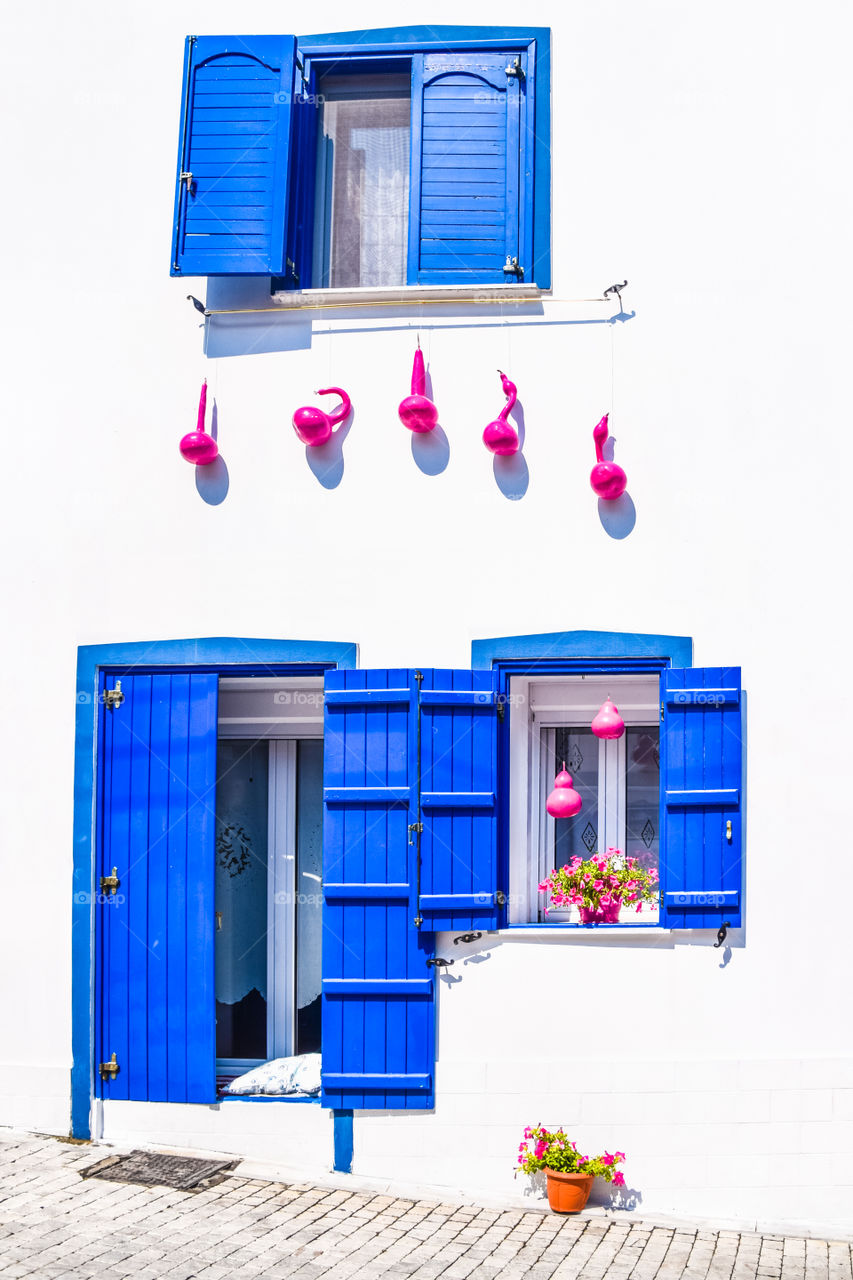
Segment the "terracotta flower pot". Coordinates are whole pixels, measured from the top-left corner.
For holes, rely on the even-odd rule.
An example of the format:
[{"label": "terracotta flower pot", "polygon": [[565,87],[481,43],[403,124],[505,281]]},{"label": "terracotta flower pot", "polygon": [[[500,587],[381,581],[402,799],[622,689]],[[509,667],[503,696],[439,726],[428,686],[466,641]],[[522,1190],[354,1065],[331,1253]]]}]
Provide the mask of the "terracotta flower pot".
[{"label": "terracotta flower pot", "polygon": [[569,1213],[578,1212],[585,1207],[594,1181],[593,1175],[561,1172],[547,1168],[547,1189],[549,1205],[554,1212]]}]

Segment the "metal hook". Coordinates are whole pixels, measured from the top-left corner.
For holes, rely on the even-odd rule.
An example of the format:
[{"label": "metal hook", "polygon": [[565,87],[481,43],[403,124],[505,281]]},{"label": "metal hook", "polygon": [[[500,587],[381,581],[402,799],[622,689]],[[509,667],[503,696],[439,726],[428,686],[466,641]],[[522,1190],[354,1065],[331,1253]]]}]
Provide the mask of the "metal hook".
[{"label": "metal hook", "polygon": [[727,933],[728,930],[731,926],[729,921],[724,921],[717,932],[718,941],[714,944],[714,948],[716,949],[722,946],[726,939]]},{"label": "metal hook", "polygon": [[206,315],[206,309],[203,303],[199,299],[192,295],[187,295],[187,300],[191,301],[195,309],[203,315]]},{"label": "metal hook", "polygon": [[614,284],[604,290],[603,297],[606,299],[610,294],[614,294],[618,297],[621,313],[622,305],[621,290],[629,285],[627,280],[623,280],[622,284]]},{"label": "metal hook", "polygon": [[478,940],[482,935],[482,931],[467,933],[454,938],[454,946],[461,942],[468,943]]},{"label": "metal hook", "polygon": [[435,967],[438,969],[452,966],[456,962],[453,960],[449,960],[442,958],[433,958],[426,961],[427,967]]}]

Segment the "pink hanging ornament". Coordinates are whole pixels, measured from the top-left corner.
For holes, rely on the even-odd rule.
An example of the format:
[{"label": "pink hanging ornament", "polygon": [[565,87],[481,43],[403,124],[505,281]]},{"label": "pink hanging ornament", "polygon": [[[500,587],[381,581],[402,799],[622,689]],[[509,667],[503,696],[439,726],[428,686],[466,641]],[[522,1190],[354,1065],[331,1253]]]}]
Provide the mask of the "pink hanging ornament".
[{"label": "pink hanging ornament", "polygon": [[601,739],[610,740],[621,738],[625,730],[625,723],[614,704],[608,696],[591,723],[591,728],[594,735]]},{"label": "pink hanging ornament", "polygon": [[621,496],[627,486],[627,477],[625,471],[615,462],[603,460],[603,447],[608,437],[608,421],[609,415],[605,414],[593,430],[597,461],[590,474],[590,482],[595,494],[606,500],[614,500]]},{"label": "pink hanging ornament", "polygon": [[318,407],[306,406],[298,408],[293,415],[292,422],[297,435],[302,442],[310,446],[319,446],[327,443],[332,436],[333,428],[347,418],[351,410],[351,400],[345,391],[337,387],[318,390],[315,394],[320,395],[337,394],[343,403],[333,413],[328,414]]},{"label": "pink hanging ornament", "polygon": [[498,370],[501,377],[502,386],[507,402],[496,419],[488,424],[483,433],[483,441],[489,451],[500,456],[512,455],[518,451],[520,443],[519,436],[515,429],[508,421],[508,417],[517,400],[517,388],[503,372]]},{"label": "pink hanging ornament", "polygon": [[209,465],[218,457],[218,446],[212,436],[205,431],[205,425],[207,390],[207,382],[205,378],[201,388],[196,429],[186,435],[181,439],[179,447],[182,457],[189,462],[196,465]]},{"label": "pink hanging ornament", "polygon": [[411,394],[400,403],[398,413],[401,421],[407,428],[416,433],[425,433],[433,430],[438,421],[438,410],[435,404],[425,396],[426,376],[423,356],[419,343],[414,358],[411,382]]},{"label": "pink hanging ornament", "polygon": [[564,762],[562,771],[556,776],[553,789],[546,801],[546,810],[553,817],[557,819],[571,817],[579,813],[582,807],[582,798],[573,788],[573,780],[571,775],[566,771]]}]

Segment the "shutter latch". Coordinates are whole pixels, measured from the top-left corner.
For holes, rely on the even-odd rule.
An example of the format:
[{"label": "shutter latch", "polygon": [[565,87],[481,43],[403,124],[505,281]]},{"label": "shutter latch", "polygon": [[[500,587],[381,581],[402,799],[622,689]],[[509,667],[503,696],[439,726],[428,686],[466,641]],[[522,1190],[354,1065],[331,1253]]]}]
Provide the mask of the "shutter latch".
[{"label": "shutter latch", "polygon": [[99,1066],[99,1072],[101,1080],[113,1080],[118,1073],[120,1069],[116,1059],[116,1053],[113,1052],[109,1061],[100,1063]]},{"label": "shutter latch", "polygon": [[503,267],[503,273],[506,275],[511,275],[517,278],[523,278],[524,270],[520,265],[517,257],[512,257],[508,255],[505,263]]},{"label": "shutter latch", "polygon": [[115,893],[119,887],[121,882],[117,875],[117,867],[113,867],[111,875],[100,877],[100,890],[102,894],[106,894],[108,897]]},{"label": "shutter latch", "polygon": [[508,77],[517,78],[520,82],[524,77],[524,73],[521,66],[521,60],[520,56],[516,56],[513,62],[505,68],[505,72]]},{"label": "shutter latch", "polygon": [[186,183],[187,190],[187,194],[190,195],[194,194],[195,182],[193,173],[188,171],[181,171],[179,174],[179,183]]},{"label": "shutter latch", "polygon": [[662,724],[664,721],[664,702],[662,698],[660,705],[660,720]]},{"label": "shutter latch", "polygon": [[123,704],[125,697],[121,689],[121,681],[117,680],[114,689],[105,690],[104,698],[105,706],[111,711],[116,709]]},{"label": "shutter latch", "polygon": [[[410,833],[422,834],[424,828],[422,822],[409,824],[408,829]],[[415,843],[410,834],[409,842],[408,840],[409,845],[413,845]]]}]

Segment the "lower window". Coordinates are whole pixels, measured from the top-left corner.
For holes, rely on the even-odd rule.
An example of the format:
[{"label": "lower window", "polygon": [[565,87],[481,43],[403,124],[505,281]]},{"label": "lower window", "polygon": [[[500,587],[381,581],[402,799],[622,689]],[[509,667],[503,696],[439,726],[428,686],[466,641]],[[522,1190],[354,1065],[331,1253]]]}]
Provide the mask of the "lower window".
[{"label": "lower window", "polygon": [[[616,849],[648,871],[658,872],[660,852],[659,806],[660,796],[659,682],[657,677],[571,675],[548,679],[512,678],[510,699],[513,709],[510,815],[510,923],[580,923],[578,906],[555,907],[537,887],[554,868]],[[581,810],[571,817],[553,818],[545,808],[557,774],[565,767],[582,802]],[[609,695],[627,724],[621,739],[601,740],[592,732],[591,721]],[[640,912],[623,910],[621,923],[657,922],[658,904],[644,903]]]},{"label": "lower window", "polygon": [[215,868],[215,972],[217,1076],[232,1077],[265,1060],[320,1051],[321,933],[322,909],[322,682],[294,684],[278,681],[227,679],[220,682],[219,742],[217,756]]}]

